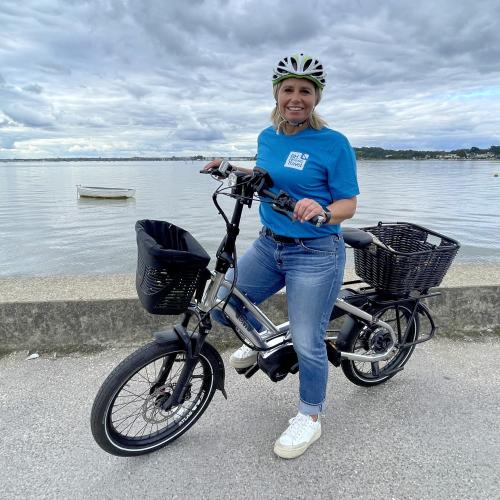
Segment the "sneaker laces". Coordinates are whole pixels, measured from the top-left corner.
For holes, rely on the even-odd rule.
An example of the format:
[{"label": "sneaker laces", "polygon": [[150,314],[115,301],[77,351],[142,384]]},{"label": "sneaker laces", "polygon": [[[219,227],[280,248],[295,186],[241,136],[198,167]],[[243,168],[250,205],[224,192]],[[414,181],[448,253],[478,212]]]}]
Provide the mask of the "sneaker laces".
[{"label": "sneaker laces", "polygon": [[254,349],[246,345],[242,345],[242,346],[239,350],[240,352],[245,354],[249,354],[255,351],[254,350]]},{"label": "sneaker laces", "polygon": [[293,439],[299,438],[307,427],[310,427],[315,423],[310,416],[299,413],[297,415],[289,420],[290,426],[286,429],[285,434]]}]

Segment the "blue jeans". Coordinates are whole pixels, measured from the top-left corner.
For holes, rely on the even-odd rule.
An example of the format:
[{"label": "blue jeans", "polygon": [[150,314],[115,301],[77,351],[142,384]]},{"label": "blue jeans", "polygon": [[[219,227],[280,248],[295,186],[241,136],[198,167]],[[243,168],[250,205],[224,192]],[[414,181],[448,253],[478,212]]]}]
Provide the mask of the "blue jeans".
[{"label": "blue jeans", "polygon": [[[259,237],[242,257],[238,261],[237,286],[254,304],[259,304],[286,286],[288,313],[293,344],[299,361],[300,400],[299,411],[304,414],[312,415],[320,413],[324,407],[328,372],[328,362],[324,337],[329,318],[342,283],[345,261],[345,249],[342,235],[335,235],[313,239],[298,240],[294,243],[281,243],[261,233]],[[233,280],[233,270],[226,273],[229,280]],[[227,294],[227,289],[221,289],[220,298]],[[249,317],[249,322],[256,323]],[[219,314],[214,317],[219,320]]]}]

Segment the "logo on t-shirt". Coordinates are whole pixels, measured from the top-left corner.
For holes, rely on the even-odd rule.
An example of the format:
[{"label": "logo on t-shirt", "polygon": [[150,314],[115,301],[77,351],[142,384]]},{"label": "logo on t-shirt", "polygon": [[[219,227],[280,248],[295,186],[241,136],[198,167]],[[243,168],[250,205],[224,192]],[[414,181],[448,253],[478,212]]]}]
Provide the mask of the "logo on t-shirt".
[{"label": "logo on t-shirt", "polygon": [[309,154],[291,151],[286,161],[284,166],[300,170],[302,171],[309,156]]}]

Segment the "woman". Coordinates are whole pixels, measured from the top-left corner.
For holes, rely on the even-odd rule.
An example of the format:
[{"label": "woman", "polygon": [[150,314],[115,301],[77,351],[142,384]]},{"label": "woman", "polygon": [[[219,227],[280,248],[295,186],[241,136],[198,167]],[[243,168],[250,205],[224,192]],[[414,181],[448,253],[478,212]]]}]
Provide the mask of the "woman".
[{"label": "woman", "polygon": [[[324,335],[331,312],[342,282],[345,259],[345,251],[339,223],[354,216],[356,208],[356,196],[359,192],[356,176],[355,156],[347,139],[341,134],[326,127],[326,123],[316,114],[315,109],[320,100],[326,82],[323,67],[318,60],[301,53],[281,59],[273,72],[273,90],[276,106],[272,113],[272,125],[261,132],[258,139],[257,165],[269,172],[276,190],[284,190],[298,200],[292,220],[272,210],[269,204],[261,204],[259,209],[263,228],[258,238],[238,262],[237,287],[255,303],[260,303],[286,286],[290,331],[299,362],[300,395],[297,416],[291,419],[288,427],[275,443],[274,452],[282,458],[296,458],[321,436],[320,414],[323,409],[326,393],[328,366]],[[257,352],[243,345],[230,357],[230,364],[238,369],[251,366],[256,362]],[[323,216],[326,222],[318,227],[306,221],[316,216]],[[214,160],[204,167],[208,170],[220,166],[220,160]],[[231,270],[227,279],[232,278]]]}]

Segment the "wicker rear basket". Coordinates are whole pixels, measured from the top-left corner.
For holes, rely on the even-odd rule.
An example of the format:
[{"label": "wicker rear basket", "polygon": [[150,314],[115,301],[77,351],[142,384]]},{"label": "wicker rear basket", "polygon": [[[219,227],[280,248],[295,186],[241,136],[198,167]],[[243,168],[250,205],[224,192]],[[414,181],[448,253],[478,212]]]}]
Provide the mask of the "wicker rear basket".
[{"label": "wicker rear basket", "polygon": [[356,274],[368,284],[379,290],[395,294],[407,294],[414,290],[423,292],[440,284],[452,262],[459,248],[458,242],[452,239],[417,225],[404,222],[395,223],[380,223],[376,226],[362,229],[373,234],[381,241],[392,248],[393,251],[372,245],[364,249],[354,249],[355,265]]},{"label": "wicker rear basket", "polygon": [[191,234],[187,231],[167,222],[151,220],[141,220],[136,223],[138,254],[138,262],[136,276],[136,287],[139,299],[146,310],[153,314],[179,314],[186,311],[195,291],[200,283],[202,277],[207,275],[204,271],[210,260],[209,256],[203,248]]}]

